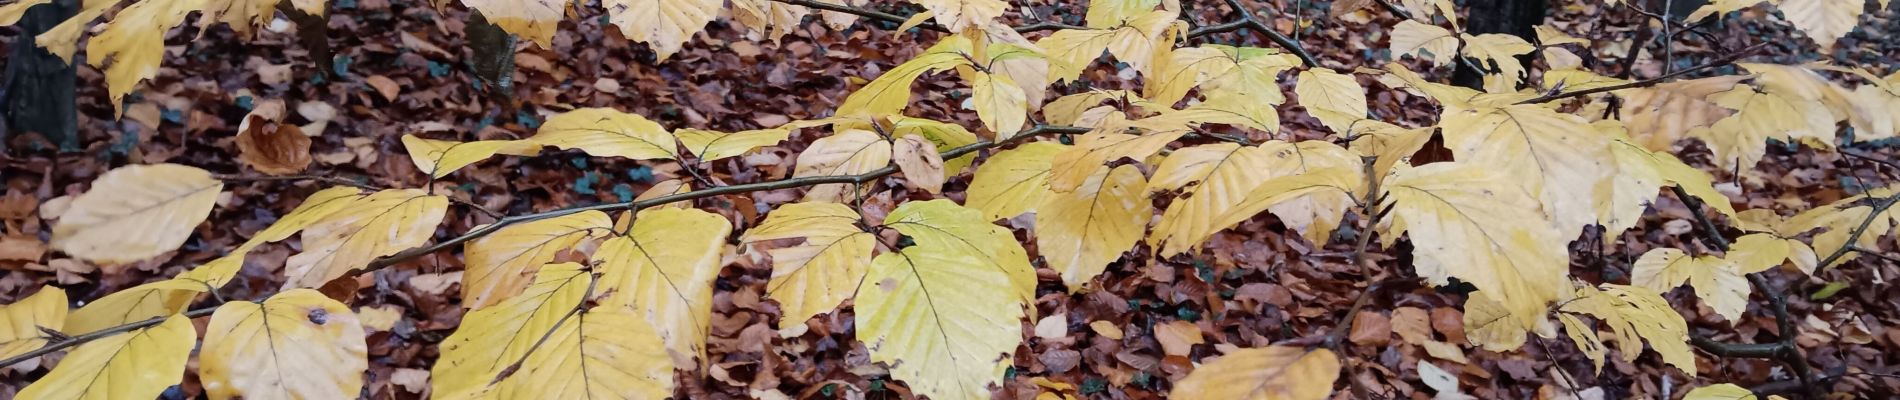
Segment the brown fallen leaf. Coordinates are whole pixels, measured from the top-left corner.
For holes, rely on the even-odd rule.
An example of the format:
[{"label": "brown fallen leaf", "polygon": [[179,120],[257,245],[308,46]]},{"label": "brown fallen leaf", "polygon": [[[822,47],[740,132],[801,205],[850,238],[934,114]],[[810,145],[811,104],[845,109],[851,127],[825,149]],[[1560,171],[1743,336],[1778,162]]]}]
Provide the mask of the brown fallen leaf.
[{"label": "brown fallen leaf", "polygon": [[310,152],[311,140],[297,125],[276,123],[254,113],[246,118],[236,139],[240,160],[258,171],[272,175],[290,175],[303,171],[313,160]]},{"label": "brown fallen leaf", "polygon": [[1351,328],[1349,339],[1356,344],[1370,346],[1382,346],[1389,343],[1392,332],[1392,326],[1388,317],[1381,313],[1375,312],[1360,312],[1355,315]]},{"label": "brown fallen leaf", "polygon": [[365,79],[366,83],[376,90],[381,96],[390,101],[395,101],[400,94],[401,87],[393,80],[383,75],[373,75]]},{"label": "brown fallen leaf", "polygon": [[1168,323],[1156,325],[1154,334],[1156,339],[1161,345],[1165,354],[1172,356],[1186,356],[1191,354],[1193,345],[1205,343],[1200,328],[1193,323],[1180,320],[1176,320]]},{"label": "brown fallen leaf", "polygon": [[1414,307],[1401,307],[1393,310],[1391,320],[1393,331],[1399,335],[1406,343],[1417,345],[1433,339],[1429,313],[1423,309]]},{"label": "brown fallen leaf", "polygon": [[46,245],[35,237],[22,235],[9,235],[0,238],[0,261],[17,261],[36,262],[46,253]]}]

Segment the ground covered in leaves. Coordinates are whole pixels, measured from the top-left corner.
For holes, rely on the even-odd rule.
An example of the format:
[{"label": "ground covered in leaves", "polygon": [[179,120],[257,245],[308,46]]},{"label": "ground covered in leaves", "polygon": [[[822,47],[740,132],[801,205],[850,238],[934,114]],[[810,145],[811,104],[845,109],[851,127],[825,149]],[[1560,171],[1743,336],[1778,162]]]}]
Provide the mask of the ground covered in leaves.
[{"label": "ground covered in leaves", "polygon": [[[15,137],[0,173],[6,192],[0,199],[0,303],[47,282],[66,287],[74,299],[89,299],[178,272],[220,256],[325,183],[267,180],[236,184],[191,241],[174,254],[131,265],[95,266],[45,249],[49,223],[97,174],[126,163],[180,162],[222,173],[256,175],[238,156],[238,122],[253,108],[283,102],[286,121],[312,137],[310,173],[380,187],[424,187],[505,215],[632,199],[659,180],[682,176],[677,167],[559,152],[484,162],[432,184],[407,158],[398,137],[406,133],[458,140],[525,138],[548,115],[579,107],[610,107],[647,116],[670,128],[744,130],[829,115],[849,91],[912,56],[938,35],[867,21],[840,32],[815,23],[777,43],[746,38],[742,28],[718,22],[666,62],[602,24],[596,8],[580,7],[547,50],[528,45],[516,55],[515,90],[506,97],[481,91],[463,42],[463,12],[382,0],[335,1],[329,21],[335,76],[322,76],[285,22],[247,42],[224,27],[173,32],[164,69],[116,121],[98,70],[81,67],[82,152],[58,153],[35,137]],[[1090,398],[1157,398],[1219,347],[1248,348],[1327,336],[1370,284],[1390,279],[1410,261],[1403,243],[1376,259],[1384,271],[1371,275],[1346,262],[1354,232],[1341,232],[1332,245],[1307,242],[1265,215],[1216,236],[1197,256],[1156,260],[1144,246],[1111,267],[1088,293],[1069,295],[1054,272],[1042,269],[1042,285],[1003,398],[1029,399],[1047,391]],[[1687,376],[1649,354],[1630,364],[1616,357],[1600,373],[1566,341],[1536,342],[1519,352],[1496,353],[1463,346],[1462,292],[1400,283],[1369,297],[1346,333],[1344,398],[1360,385],[1380,397],[1429,398],[1417,367],[1420,358],[1450,362],[1468,394],[1484,398],[1666,398],[1707,383],[1762,384],[1791,378],[1774,361],[1700,356],[1700,376]],[[681,395],[692,398],[897,398],[909,395],[855,342],[849,306],[784,333],[774,329],[780,310],[761,298],[771,270],[766,254],[735,245],[717,282],[707,369],[679,374]],[[1798,342],[1836,390],[1867,399],[1900,396],[1900,297],[1882,292],[1900,272],[1895,263],[1866,258],[1816,275],[1779,274],[1802,333]],[[355,306],[370,329],[370,399],[424,398],[438,345],[461,320],[459,257],[445,252],[324,288],[325,293]],[[1754,174],[1715,173],[1738,209],[1803,210],[1900,180],[1900,171],[1833,154],[1779,145]],[[1397,20],[1377,9],[1324,19],[1326,2],[1283,2],[1274,24],[1295,36],[1329,67],[1347,70],[1386,62],[1385,28]],[[1687,209],[1667,195],[1641,225],[1618,239],[1587,236],[1574,246],[1572,274],[1592,281],[1623,282],[1635,257],[1653,247],[1695,248]],[[1613,74],[1640,17],[1593,2],[1567,3],[1552,14],[1553,25],[1597,43],[1581,53],[1599,73]],[[1699,333],[1724,341],[1773,342],[1775,324],[1758,292],[1745,321],[1732,327],[1682,288],[1669,296]],[[788,177],[797,151],[824,132],[807,128],[778,147],[707,166],[718,183],[747,183]],[[1884,37],[1900,28],[1893,11],[1881,11],[1827,56],[1840,63],[1887,63],[1900,57],[1900,43]],[[240,280],[219,295],[228,299],[257,299],[281,287],[284,260],[298,245],[293,241],[254,251]],[[1679,68],[1758,41],[1754,35],[1788,35],[1771,27],[1728,21],[1676,48]],[[981,126],[964,104],[969,94],[938,77],[924,79],[911,115]],[[695,206],[725,214],[740,232],[758,223],[765,209],[797,199],[797,189],[703,199]],[[1432,121],[1438,110],[1428,101],[1366,81],[1373,114],[1390,120]],[[1231,131],[1263,139],[1323,139],[1325,132],[1303,113],[1289,112],[1280,133]],[[1133,89],[1132,73],[1100,65],[1061,93],[1092,87]],[[448,238],[496,218],[459,204],[436,238]],[[1218,22],[1225,9],[1212,3],[1187,5],[1198,25]],[[1223,43],[1273,47],[1262,38],[1244,32],[1209,36]],[[1080,3],[1033,6],[1038,15],[1081,16]],[[882,191],[862,206],[887,211],[908,194]],[[8,370],[0,395],[5,398],[34,376]],[[190,378],[167,397],[190,398],[203,391]],[[1691,143],[1679,155],[1706,167],[1707,153]],[[952,178],[945,192],[959,201],[968,173]],[[1770,50],[1781,63],[1814,59],[1785,50]],[[1641,62],[1636,77],[1659,76],[1660,63]],[[22,46],[18,32],[3,33],[4,46]]]}]

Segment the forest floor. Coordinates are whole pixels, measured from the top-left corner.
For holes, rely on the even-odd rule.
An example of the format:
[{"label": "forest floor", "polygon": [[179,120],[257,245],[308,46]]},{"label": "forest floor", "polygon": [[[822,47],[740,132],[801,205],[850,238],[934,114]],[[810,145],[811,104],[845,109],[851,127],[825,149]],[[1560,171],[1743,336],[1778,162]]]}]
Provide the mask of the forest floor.
[{"label": "forest floor", "polygon": [[[321,76],[291,32],[267,30],[247,41],[225,28],[174,30],[163,71],[128,102],[125,119],[114,120],[99,70],[80,67],[82,152],[58,154],[33,137],[16,137],[0,171],[6,194],[0,198],[0,303],[44,283],[57,283],[81,300],[165,277],[220,256],[324,185],[308,182],[265,181],[228,185],[229,196],[180,251],[138,264],[96,267],[39,247],[50,231],[40,216],[113,166],[131,163],[184,163],[220,173],[255,174],[238,161],[234,133],[241,118],[259,101],[284,100],[313,139],[311,175],[339,177],[386,188],[432,185],[410,162],[398,138],[407,132],[461,140],[525,138],[548,115],[579,107],[609,107],[646,116],[669,128],[752,129],[829,115],[849,91],[924,49],[938,33],[890,33],[891,25],[867,22],[839,32],[814,23],[778,42],[748,39],[742,27],[717,22],[666,62],[602,25],[598,10],[586,7],[561,27],[550,50],[527,45],[518,54],[512,101],[483,93],[467,62],[462,12],[386,0],[337,0],[328,23],[336,76]],[[1265,214],[1215,237],[1200,254],[1157,261],[1144,246],[1111,267],[1092,292],[1070,295],[1047,269],[1002,399],[1028,399],[1052,390],[1089,398],[1159,398],[1201,358],[1233,345],[1242,348],[1327,335],[1371,284],[1401,276],[1400,267],[1370,275],[1346,261],[1350,241],[1310,244]],[[1535,340],[1520,351],[1499,353],[1464,347],[1460,292],[1395,281],[1373,294],[1346,336],[1347,379],[1392,397],[1429,398],[1415,368],[1421,358],[1459,366],[1465,393],[1482,398],[1668,398],[1709,383],[1765,384],[1789,379],[1787,368],[1769,360],[1700,356],[1698,375],[1688,376],[1649,354],[1629,363],[1616,356],[1600,372],[1565,340]],[[706,370],[679,374],[682,394],[695,398],[896,398],[908,392],[885,376],[853,338],[850,307],[814,318],[803,333],[773,330],[780,311],[761,297],[771,269],[763,254],[739,247],[727,257],[716,290]],[[1802,331],[1798,344],[1834,390],[1862,398],[1900,397],[1900,299],[1892,290],[1900,265],[1867,257],[1810,277],[1796,273],[1774,274]],[[375,399],[424,398],[438,345],[461,320],[459,259],[448,253],[419,259],[325,290],[377,318],[366,392]],[[677,167],[551,152],[484,162],[432,184],[434,189],[508,215],[630,199],[654,183],[681,174]],[[1714,170],[1719,186],[1740,209],[1802,210],[1900,180],[1900,171],[1811,149],[1773,146],[1759,169],[1741,176]],[[1335,70],[1377,66],[1390,60],[1384,35],[1397,18],[1378,10],[1324,19],[1326,3],[1286,2],[1280,9],[1304,5],[1305,19],[1283,14],[1272,21]],[[1688,210],[1667,194],[1637,228],[1618,238],[1589,238],[1574,245],[1573,275],[1593,281],[1623,282],[1632,259],[1653,247],[1695,248]],[[1551,25],[1598,44],[1579,52],[1598,73],[1613,74],[1641,16],[1597,2],[1568,3],[1552,13]],[[1669,294],[1695,331],[1722,341],[1775,341],[1774,321],[1758,292],[1745,319],[1734,326],[1696,302],[1686,287]],[[1894,66],[1900,55],[1900,24],[1891,10],[1871,13],[1827,60]],[[789,177],[796,152],[823,132],[808,128],[780,146],[709,165],[714,181],[740,183]],[[1691,37],[1675,47],[1679,68],[1756,42],[1761,34],[1788,35],[1783,29],[1729,21],[1710,28],[1716,42]],[[297,248],[294,240],[253,251],[241,280],[221,293],[228,299],[257,299],[281,286],[283,260]],[[977,126],[976,114],[961,105],[969,93],[941,75],[925,78],[908,114]],[[1429,125],[1438,113],[1432,102],[1365,80],[1374,116]],[[696,206],[726,214],[745,230],[767,207],[796,200],[796,189],[701,200]],[[1295,103],[1287,105],[1281,133],[1250,132],[1252,139],[1323,139],[1327,133]],[[1087,88],[1137,88],[1113,67],[1099,65],[1060,94]],[[444,223],[438,240],[494,220],[480,213],[457,211]],[[1211,36],[1222,43],[1274,47],[1263,38],[1243,32]],[[1807,62],[1820,56],[1777,49],[1756,61]],[[1706,168],[1707,152],[1690,143],[1677,154]],[[1402,244],[1379,261],[1386,267],[1410,264]],[[1212,3],[1188,13],[1204,24],[1221,20]],[[202,391],[191,378],[167,397],[192,398]],[[1634,76],[1660,76],[1661,62],[1643,61]],[[0,388],[6,398],[25,380],[11,371]],[[1080,9],[1039,8],[1039,15],[1081,15]],[[23,45],[16,31],[0,34],[4,46]],[[950,189],[968,185],[968,173],[951,179]],[[872,206],[896,202],[887,193],[871,200]]]}]

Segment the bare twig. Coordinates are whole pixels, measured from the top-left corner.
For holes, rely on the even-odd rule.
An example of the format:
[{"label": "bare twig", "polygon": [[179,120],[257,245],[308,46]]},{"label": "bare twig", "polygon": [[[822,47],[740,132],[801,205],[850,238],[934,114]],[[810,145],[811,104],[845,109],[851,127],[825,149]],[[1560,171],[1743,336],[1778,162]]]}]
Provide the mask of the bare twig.
[{"label": "bare twig", "polygon": [[[1771,358],[1786,364],[1802,384],[1809,399],[1822,399],[1822,391],[1814,378],[1805,356],[1794,340],[1798,333],[1786,303],[1786,292],[1775,288],[1759,273],[1746,275],[1752,285],[1768,299],[1775,317],[1778,341],[1770,344],[1721,343],[1695,335],[1691,340],[1694,345],[1718,356]],[[1713,223],[1704,211],[1702,202],[1677,184],[1670,188],[1685,205],[1699,225],[1699,237],[1707,244],[1719,251],[1729,252],[1731,243]]]},{"label": "bare twig", "polygon": [[1649,79],[1622,84],[1569,92],[1558,92],[1518,102],[1517,104],[1535,104],[1625,89],[1647,87],[1668,81],[1677,77],[1721,66],[1727,65],[1765,49],[1770,43],[1763,42],[1706,63]]},{"label": "bare twig", "polygon": [[1240,15],[1240,20],[1197,28],[1187,34],[1186,38],[1195,38],[1212,34],[1236,31],[1242,29],[1249,29],[1265,36],[1275,43],[1301,59],[1306,66],[1310,67],[1319,66],[1317,60],[1296,41],[1273,29],[1258,18],[1238,0],[1227,0],[1227,4]]},{"label": "bare twig", "polygon": [[[165,321],[170,316],[162,316],[103,329],[85,334],[71,336],[63,340],[48,343],[43,347],[0,361],[0,367],[10,366],[48,354],[95,340],[156,325]],[[215,311],[217,307],[207,307],[190,311],[183,314],[186,318],[195,318],[211,314]]]}]

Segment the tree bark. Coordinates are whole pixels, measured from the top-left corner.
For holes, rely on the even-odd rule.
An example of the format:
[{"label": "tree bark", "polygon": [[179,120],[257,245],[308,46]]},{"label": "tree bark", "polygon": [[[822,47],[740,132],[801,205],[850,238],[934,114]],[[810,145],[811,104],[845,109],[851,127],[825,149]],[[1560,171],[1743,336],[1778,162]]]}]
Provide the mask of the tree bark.
[{"label": "tree bark", "polygon": [[12,132],[37,132],[53,142],[63,151],[75,151],[80,148],[77,130],[75,86],[76,82],[76,70],[73,65],[48,52],[34,43],[33,38],[72,17],[80,7],[79,0],[57,0],[50,3],[34,6],[25,13],[18,25],[22,34],[16,38],[8,54],[4,76],[4,85],[0,87],[0,98],[4,98],[4,124],[0,124],[0,150],[5,150],[7,140]]},{"label": "tree bark", "polygon": [[513,84],[512,79],[515,69],[513,57],[517,38],[490,22],[478,11],[470,10],[465,30],[468,46],[473,54],[471,62],[474,71],[491,97],[500,100],[511,98]]},{"label": "tree bark", "polygon": [[[1471,12],[1465,21],[1465,32],[1474,35],[1493,33],[1508,34],[1520,37],[1533,44],[1537,43],[1534,27],[1544,22],[1549,5],[1547,0],[1470,0],[1466,3]],[[1462,86],[1482,89],[1484,72],[1472,69],[1470,63],[1461,62],[1456,65],[1452,83]],[[1519,61],[1528,67],[1532,59],[1531,55],[1518,56]]]}]

